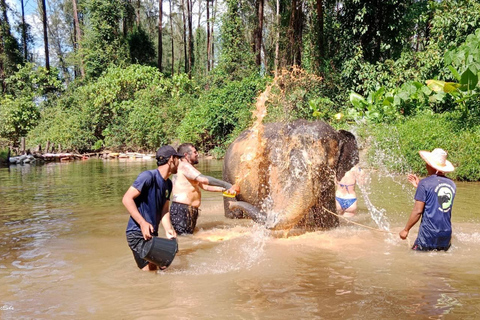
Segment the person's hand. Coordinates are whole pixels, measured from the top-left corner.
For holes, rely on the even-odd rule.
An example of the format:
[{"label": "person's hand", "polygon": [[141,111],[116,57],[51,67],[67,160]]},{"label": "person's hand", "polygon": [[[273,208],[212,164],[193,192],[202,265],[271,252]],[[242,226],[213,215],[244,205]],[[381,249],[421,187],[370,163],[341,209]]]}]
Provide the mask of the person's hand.
[{"label": "person's hand", "polygon": [[171,239],[176,238],[177,235],[175,230],[173,228],[171,229],[166,230],[166,235],[168,239]]},{"label": "person's hand", "polygon": [[238,185],[235,184],[229,189],[225,191],[229,194],[235,195],[239,193],[240,193],[240,189]]},{"label": "person's hand", "polygon": [[405,240],[407,237],[409,233],[410,232],[404,229],[399,233],[400,238],[403,240]]},{"label": "person's hand", "polygon": [[150,240],[152,237],[152,235],[151,235],[154,231],[154,230],[153,226],[149,223],[145,221],[145,222],[141,224],[141,231],[144,239],[146,240]]},{"label": "person's hand", "polygon": [[418,187],[419,179],[416,175],[412,174],[409,174],[407,178],[410,183],[416,188]]}]

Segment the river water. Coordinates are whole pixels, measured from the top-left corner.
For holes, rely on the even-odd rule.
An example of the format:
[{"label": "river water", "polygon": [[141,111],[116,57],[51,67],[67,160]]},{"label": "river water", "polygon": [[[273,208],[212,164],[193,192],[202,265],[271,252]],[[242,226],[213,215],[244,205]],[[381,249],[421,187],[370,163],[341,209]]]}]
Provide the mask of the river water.
[{"label": "river water", "polygon": [[[169,269],[161,272],[142,272],[137,268],[124,236],[128,215],[120,202],[123,194],[141,171],[155,168],[154,161],[89,160],[81,162],[15,166],[0,169],[0,319],[331,319],[480,319],[480,234],[479,183],[458,183],[452,218],[454,234],[449,252],[414,252],[408,248],[417,236],[418,224],[412,229],[408,241],[401,241],[397,235],[378,231],[381,227],[396,233],[404,227],[413,205],[414,190],[404,177],[372,173],[359,198],[359,213],[353,219],[358,225],[341,220],[340,227],[332,231],[314,232],[287,238],[272,237],[267,230],[248,220],[231,220],[223,217],[222,194],[204,192],[196,234],[179,238],[179,252]],[[221,161],[202,160],[198,168],[205,174],[221,177]],[[372,217],[372,205],[379,217],[383,222],[377,224]]]}]

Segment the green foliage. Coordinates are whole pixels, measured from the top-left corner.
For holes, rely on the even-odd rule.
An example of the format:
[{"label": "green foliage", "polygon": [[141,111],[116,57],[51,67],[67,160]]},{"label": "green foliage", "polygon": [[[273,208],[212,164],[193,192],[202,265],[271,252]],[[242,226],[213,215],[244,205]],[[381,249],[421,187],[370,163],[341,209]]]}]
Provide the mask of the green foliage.
[{"label": "green foliage", "polygon": [[26,63],[25,65],[19,66],[18,71],[6,79],[7,91],[10,94],[15,97],[27,97],[33,100],[37,100],[42,98],[46,98],[48,94],[56,94],[63,90],[62,89],[63,85],[58,75],[58,70],[53,68],[48,72],[45,67],[36,66],[34,63]]},{"label": "green foliage", "polygon": [[25,136],[31,129],[35,127],[39,119],[39,110],[33,101],[31,101],[29,97],[21,97],[14,99],[12,96],[6,95],[0,100],[0,136],[9,140],[15,145],[19,143],[20,137]]},{"label": "green foliage", "polygon": [[27,138],[28,145],[32,146],[41,144],[45,146],[48,140],[56,145],[60,144],[64,150],[75,150],[79,152],[96,149],[93,145],[97,140],[89,126],[89,120],[88,115],[75,108],[67,110],[63,110],[61,105],[59,104],[41,112],[41,120],[36,128],[30,132]]},{"label": "green foliage", "polygon": [[138,65],[132,65],[126,68],[114,67],[109,68],[106,73],[95,81],[67,91],[51,110],[51,114],[44,113],[38,128],[28,138],[36,143],[44,143],[48,140],[56,143],[60,143],[66,148],[82,151],[101,147],[153,150],[160,144],[170,142],[175,128],[185,113],[180,107],[177,111],[177,103],[185,95],[193,94],[194,90],[191,82],[186,75],[181,75],[168,79],[162,77],[157,68]]},{"label": "green foliage", "polygon": [[130,54],[131,62],[137,64],[154,65],[156,56],[155,46],[154,43],[144,29],[140,26],[135,26],[132,31],[128,34],[127,39],[128,46],[130,50]]},{"label": "green foliage", "polygon": [[123,66],[130,60],[128,47],[120,32],[120,21],[124,13],[124,7],[122,1],[112,0],[87,0],[86,7],[88,13],[89,27],[85,30],[85,34],[82,40],[82,51],[80,55],[83,57],[87,76],[94,78],[99,77],[110,65]]},{"label": "green foliage", "polygon": [[253,73],[256,71],[253,54],[252,54],[247,40],[245,37],[244,26],[245,26],[239,14],[240,9],[237,0],[226,0],[227,12],[222,16],[221,39],[221,46],[222,48],[217,72],[222,75],[225,79],[232,80],[237,80],[249,77]]},{"label": "green foliage", "polygon": [[435,114],[431,113],[417,116],[406,121],[390,125],[379,125],[372,127],[370,132],[375,136],[375,142],[369,152],[370,162],[377,166],[383,166],[392,171],[405,173],[412,172],[426,175],[425,164],[418,154],[418,150],[432,150],[437,147],[445,149],[449,154],[448,158],[456,167],[455,171],[448,175],[454,179],[476,181],[480,181],[480,127],[457,130],[449,114]]},{"label": "green foliage", "polygon": [[257,96],[265,87],[265,79],[253,75],[240,81],[232,81],[225,84],[225,86],[211,89],[199,99],[198,105],[193,105],[186,115],[177,130],[178,138],[182,141],[192,142],[198,146],[203,150],[207,151],[217,146],[221,146],[229,143],[242,131],[251,123],[251,111]]},{"label": "green foliage", "polygon": [[381,123],[391,123],[401,119],[405,116],[408,116],[427,109],[436,103],[443,100],[445,94],[441,93],[434,94],[430,88],[419,82],[412,81],[404,83],[401,87],[387,91],[385,87],[380,87],[378,90],[370,92],[367,99],[353,91],[350,95],[350,101],[354,108],[347,109],[348,119],[357,120],[364,118],[370,122]]},{"label": "green foliage", "polygon": [[11,144],[16,145],[19,143],[19,139],[24,136],[32,129],[36,126],[40,118],[40,109],[45,103],[46,98],[59,92],[62,85],[53,68],[49,74],[44,67],[37,67],[30,62],[25,65],[19,67],[18,71],[5,80],[7,87],[8,93],[0,97],[0,136],[10,141]]},{"label": "green foliage", "polygon": [[263,121],[268,122],[291,121],[301,118],[311,120],[320,118],[326,119],[337,112],[338,108],[333,101],[328,95],[332,89],[329,83],[325,83],[324,79],[314,74],[295,67],[290,70],[284,70],[274,79],[269,97],[267,101],[267,114]]},{"label": "green foliage", "polygon": [[381,5],[371,1],[355,0],[342,1],[341,13],[338,18],[341,25],[340,31],[342,35],[342,40],[349,44],[357,45],[361,48],[362,56],[368,61],[372,63],[391,58],[397,58],[408,41],[409,38],[414,31],[415,20],[421,12],[419,5],[425,1],[399,0],[392,0],[382,1]]},{"label": "green foliage", "polygon": [[480,122],[480,104],[479,100],[480,92],[480,29],[477,29],[475,33],[468,36],[465,43],[454,49],[446,52],[445,57],[445,62],[446,66],[450,71],[457,82],[453,82],[437,80],[427,80],[429,88],[439,93],[452,95],[456,104],[456,110],[453,110],[458,113],[459,120],[463,121],[465,126],[478,125]]},{"label": "green foliage", "polygon": [[0,1],[0,49],[0,81],[3,87],[3,81],[8,77],[12,75],[17,69],[18,64],[22,63],[23,59],[20,53],[18,41],[13,35],[11,31],[11,27],[8,18],[7,11],[8,7],[7,6],[6,1]]},{"label": "green foliage", "polygon": [[435,4],[435,13],[431,25],[431,40],[437,43],[439,48],[446,49],[451,49],[457,47],[466,40],[467,36],[474,33],[476,29],[480,28],[480,2],[477,0],[446,0]]}]

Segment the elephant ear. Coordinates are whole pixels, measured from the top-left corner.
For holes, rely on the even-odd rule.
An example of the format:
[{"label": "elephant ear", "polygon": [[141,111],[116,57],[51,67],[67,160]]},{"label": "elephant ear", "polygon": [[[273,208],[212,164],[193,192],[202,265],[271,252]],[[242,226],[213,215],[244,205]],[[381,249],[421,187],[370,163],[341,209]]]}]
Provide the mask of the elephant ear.
[{"label": "elephant ear", "polygon": [[339,130],[339,151],[340,153],[338,158],[336,178],[339,182],[349,170],[359,162],[359,156],[358,147],[355,136],[351,133],[347,131],[343,130]]}]

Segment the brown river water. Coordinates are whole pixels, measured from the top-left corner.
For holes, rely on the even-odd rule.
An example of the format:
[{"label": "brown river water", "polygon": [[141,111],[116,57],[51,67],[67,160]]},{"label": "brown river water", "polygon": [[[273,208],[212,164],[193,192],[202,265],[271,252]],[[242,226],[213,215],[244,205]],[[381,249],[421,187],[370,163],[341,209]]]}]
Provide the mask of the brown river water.
[{"label": "brown river water", "polygon": [[[452,218],[454,232],[451,249],[447,252],[413,252],[410,248],[418,230],[418,224],[412,229],[408,241],[399,240],[398,234],[377,231],[381,229],[397,233],[404,227],[412,208],[414,191],[403,176],[393,176],[372,172],[364,188],[359,193],[359,213],[352,219],[361,226],[342,221],[336,230],[314,232],[287,238],[272,237],[269,231],[249,220],[231,220],[223,217],[222,194],[204,192],[197,230],[194,235],[179,237],[179,251],[171,266],[164,272],[143,272],[138,270],[126,242],[125,233],[128,215],[120,202],[123,194],[141,171],[154,168],[154,161],[87,160],[83,162],[14,166],[0,169],[0,319],[366,319],[480,319],[480,183],[458,183]],[[205,174],[221,177],[222,161],[202,160],[198,168]]]}]

